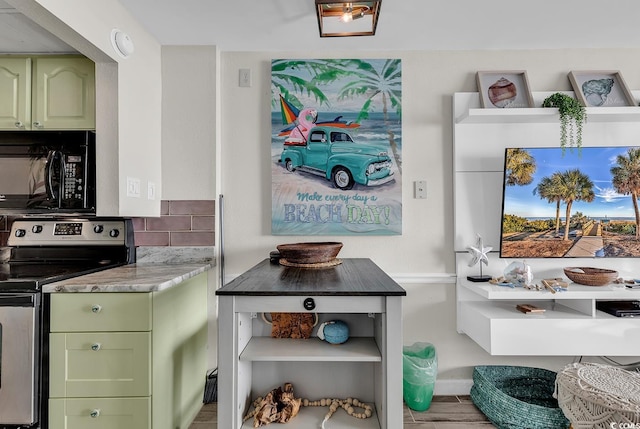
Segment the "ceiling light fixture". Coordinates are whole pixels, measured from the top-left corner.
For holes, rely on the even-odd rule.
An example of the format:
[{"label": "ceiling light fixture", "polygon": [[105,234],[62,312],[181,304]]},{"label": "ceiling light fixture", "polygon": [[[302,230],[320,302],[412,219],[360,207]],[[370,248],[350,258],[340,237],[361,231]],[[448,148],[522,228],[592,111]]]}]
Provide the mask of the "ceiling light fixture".
[{"label": "ceiling light fixture", "polygon": [[315,0],[316,10],[320,34],[320,37],[371,36],[375,35],[380,10],[381,0],[364,1],[354,2],[341,2],[333,0]]}]

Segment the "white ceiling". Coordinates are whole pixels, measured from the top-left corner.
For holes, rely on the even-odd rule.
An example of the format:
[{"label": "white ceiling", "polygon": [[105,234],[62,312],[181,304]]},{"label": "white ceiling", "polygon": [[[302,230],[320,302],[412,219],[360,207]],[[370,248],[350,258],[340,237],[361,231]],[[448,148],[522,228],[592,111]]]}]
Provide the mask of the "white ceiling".
[{"label": "white ceiling", "polygon": [[307,51],[346,49],[369,50],[471,50],[494,49],[538,49],[612,47],[640,47],[640,32],[638,28],[640,0],[539,0],[532,2],[505,0],[383,0],[377,34],[373,37],[319,38],[313,0],[119,0],[162,44],[174,45],[205,44],[217,45],[222,51]]},{"label": "white ceiling", "polygon": [[[592,48],[613,48],[640,47],[640,33],[637,20],[640,15],[640,0],[538,0],[533,4],[508,0],[383,0],[377,33],[374,37],[320,38],[312,0],[119,0],[137,20],[163,45],[216,45],[223,51],[314,51],[357,50],[363,51],[525,49]],[[0,52],[71,52],[71,48],[44,31],[0,0]]]}]

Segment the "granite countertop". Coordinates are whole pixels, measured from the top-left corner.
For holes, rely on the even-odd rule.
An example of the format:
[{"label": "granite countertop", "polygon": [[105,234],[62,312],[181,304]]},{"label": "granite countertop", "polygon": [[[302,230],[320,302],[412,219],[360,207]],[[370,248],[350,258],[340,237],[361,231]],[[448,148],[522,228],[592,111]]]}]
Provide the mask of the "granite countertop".
[{"label": "granite countertop", "polygon": [[166,264],[162,263],[138,263],[117,267],[94,273],[44,285],[41,290],[45,293],[76,292],[149,292],[160,291],[171,287],[199,274],[203,273],[212,268],[212,263],[202,262],[198,263]]}]

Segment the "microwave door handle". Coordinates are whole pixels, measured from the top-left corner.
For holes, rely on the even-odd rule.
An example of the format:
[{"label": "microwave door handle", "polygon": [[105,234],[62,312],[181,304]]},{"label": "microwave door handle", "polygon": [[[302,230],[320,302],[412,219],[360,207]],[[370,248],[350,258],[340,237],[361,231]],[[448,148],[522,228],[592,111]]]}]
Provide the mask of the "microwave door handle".
[{"label": "microwave door handle", "polygon": [[53,183],[54,165],[57,159],[59,159],[60,165],[60,175],[64,174],[63,156],[62,158],[60,151],[54,150],[50,150],[47,157],[46,166],[46,175],[45,186],[48,198],[51,199],[57,199],[59,194],[60,189],[54,189]]}]

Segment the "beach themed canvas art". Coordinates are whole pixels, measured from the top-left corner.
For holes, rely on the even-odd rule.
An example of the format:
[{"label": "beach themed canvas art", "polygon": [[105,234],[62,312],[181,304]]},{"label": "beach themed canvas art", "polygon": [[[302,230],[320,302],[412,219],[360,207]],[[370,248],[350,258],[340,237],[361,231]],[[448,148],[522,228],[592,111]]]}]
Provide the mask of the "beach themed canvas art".
[{"label": "beach themed canvas art", "polygon": [[401,60],[397,59],[276,59],[271,62],[271,115],[272,235],[400,235],[402,231],[402,130],[401,124],[402,78]]},{"label": "beach themed canvas art", "polygon": [[507,148],[505,154],[504,183],[500,256],[506,258],[622,257],[640,257],[640,215],[637,198],[640,193],[640,147],[586,147],[570,150],[555,148]]}]

